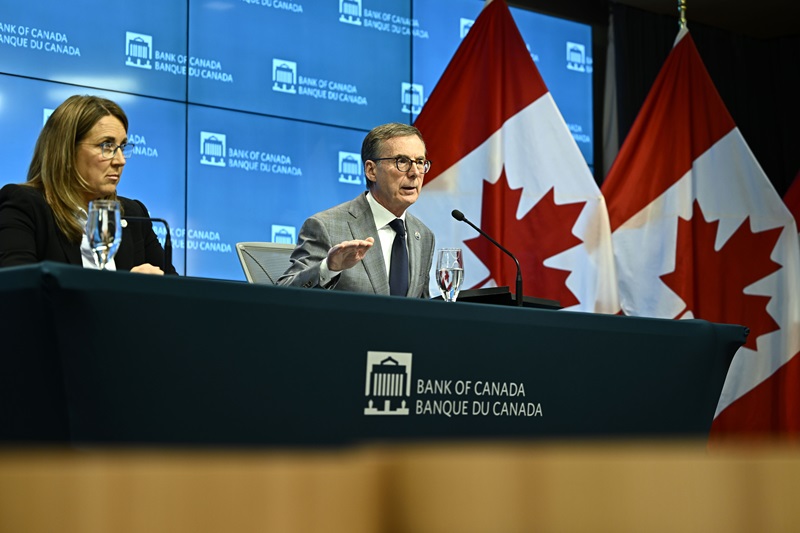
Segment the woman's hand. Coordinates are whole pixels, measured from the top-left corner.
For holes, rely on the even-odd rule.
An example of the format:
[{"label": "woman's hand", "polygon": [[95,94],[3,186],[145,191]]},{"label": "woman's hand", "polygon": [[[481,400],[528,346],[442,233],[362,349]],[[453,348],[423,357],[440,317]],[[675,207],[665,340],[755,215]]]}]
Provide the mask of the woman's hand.
[{"label": "woman's hand", "polygon": [[139,265],[132,268],[130,272],[138,273],[160,275],[165,275],[161,268],[155,266],[148,263],[143,264]]}]

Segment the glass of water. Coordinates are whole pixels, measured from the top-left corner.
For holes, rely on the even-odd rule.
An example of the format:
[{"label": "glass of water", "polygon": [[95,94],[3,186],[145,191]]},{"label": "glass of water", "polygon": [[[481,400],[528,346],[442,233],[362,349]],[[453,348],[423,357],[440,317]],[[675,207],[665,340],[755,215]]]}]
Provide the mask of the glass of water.
[{"label": "glass of water", "polygon": [[436,278],[437,284],[445,301],[455,302],[458,296],[464,275],[462,250],[459,248],[447,248],[438,250],[437,255]]},{"label": "glass of water", "polygon": [[95,256],[100,269],[105,270],[107,263],[115,256],[120,244],[122,231],[120,205],[119,201],[105,200],[96,200],[89,203],[88,216],[86,231],[90,246]]}]

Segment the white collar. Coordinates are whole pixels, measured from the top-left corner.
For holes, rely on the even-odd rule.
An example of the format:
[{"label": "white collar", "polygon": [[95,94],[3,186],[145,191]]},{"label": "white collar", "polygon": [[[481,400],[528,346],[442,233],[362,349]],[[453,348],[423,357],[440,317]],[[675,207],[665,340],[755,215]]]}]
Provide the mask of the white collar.
[{"label": "white collar", "polygon": [[406,211],[399,217],[396,216],[383,206],[377,202],[369,190],[366,195],[368,203],[372,212],[376,227],[376,229],[380,229],[388,225],[393,220],[397,218],[402,219],[405,225]]}]

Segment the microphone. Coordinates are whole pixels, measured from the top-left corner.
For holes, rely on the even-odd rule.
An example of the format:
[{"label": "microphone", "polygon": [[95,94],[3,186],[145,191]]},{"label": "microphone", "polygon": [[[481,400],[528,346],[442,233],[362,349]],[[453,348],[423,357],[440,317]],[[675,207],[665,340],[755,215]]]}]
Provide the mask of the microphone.
[{"label": "microphone", "polygon": [[172,245],[170,232],[170,228],[166,220],[161,218],[134,216],[126,216],[123,217],[121,224],[126,228],[128,220],[135,221],[141,221],[158,222],[164,225],[166,232],[164,246],[164,265],[162,265],[164,273],[167,273],[168,265],[172,265]]},{"label": "microphone", "polygon": [[515,262],[517,271],[516,282],[516,295],[515,297],[517,306],[523,306],[523,300],[522,277],[520,264],[515,256],[482,230],[466,218],[462,212],[456,209],[451,212],[452,217],[458,221],[465,222],[481,234],[502,251],[511,257]]}]

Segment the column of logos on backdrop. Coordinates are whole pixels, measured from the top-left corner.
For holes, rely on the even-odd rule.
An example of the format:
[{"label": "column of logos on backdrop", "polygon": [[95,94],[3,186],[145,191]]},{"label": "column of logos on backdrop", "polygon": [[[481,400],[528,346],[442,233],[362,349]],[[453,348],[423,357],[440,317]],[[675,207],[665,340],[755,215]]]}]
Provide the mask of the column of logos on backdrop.
[{"label": "column of logos on backdrop", "polygon": [[[586,45],[570,41],[566,41],[566,69],[573,72],[591,75],[593,69],[592,58],[587,56],[586,49]],[[588,145],[591,143],[591,136],[586,133],[581,124],[571,123],[566,123],[573,137],[577,143]]]},{"label": "column of logos on backdrop", "polygon": [[[362,27],[366,30],[370,30],[390,33],[424,39],[429,39],[429,32],[423,28],[419,20],[405,16],[401,14],[365,8],[360,0],[339,0],[339,22]],[[418,115],[424,103],[424,90],[423,85],[409,82],[402,82],[400,92],[401,112],[407,114]],[[337,97],[330,93],[327,97],[332,99]]]}]

